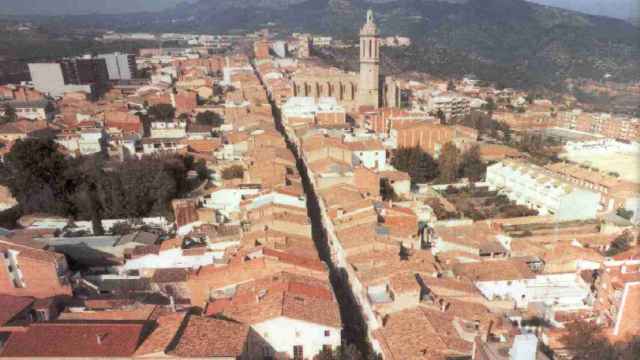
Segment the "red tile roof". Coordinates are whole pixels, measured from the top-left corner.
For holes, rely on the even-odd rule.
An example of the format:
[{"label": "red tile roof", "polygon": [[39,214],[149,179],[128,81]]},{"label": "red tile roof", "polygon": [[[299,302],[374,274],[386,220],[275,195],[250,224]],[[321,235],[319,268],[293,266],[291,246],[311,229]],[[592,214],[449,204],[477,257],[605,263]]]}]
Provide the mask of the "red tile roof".
[{"label": "red tile roof", "polygon": [[191,316],[175,348],[170,354],[181,357],[224,357],[235,358],[242,355],[249,332],[249,326],[234,322],[210,318]]},{"label": "red tile roof", "polygon": [[31,305],[34,301],[34,299],[29,297],[22,297],[7,295],[0,295],[0,326],[4,325],[11,321],[14,317]]},{"label": "red tile roof", "polygon": [[144,323],[36,323],[31,325],[26,332],[16,332],[12,333],[0,355],[4,357],[128,357],[134,353],[142,337]]}]

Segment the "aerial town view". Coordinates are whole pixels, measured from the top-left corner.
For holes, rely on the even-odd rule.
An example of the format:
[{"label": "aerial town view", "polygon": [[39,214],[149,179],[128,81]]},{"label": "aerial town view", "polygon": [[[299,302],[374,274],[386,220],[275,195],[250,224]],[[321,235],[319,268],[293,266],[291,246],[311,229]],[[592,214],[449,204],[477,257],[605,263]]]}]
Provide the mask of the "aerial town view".
[{"label": "aerial town view", "polygon": [[640,6],[636,0],[317,0],[0,0],[0,358],[327,360],[640,360]]}]

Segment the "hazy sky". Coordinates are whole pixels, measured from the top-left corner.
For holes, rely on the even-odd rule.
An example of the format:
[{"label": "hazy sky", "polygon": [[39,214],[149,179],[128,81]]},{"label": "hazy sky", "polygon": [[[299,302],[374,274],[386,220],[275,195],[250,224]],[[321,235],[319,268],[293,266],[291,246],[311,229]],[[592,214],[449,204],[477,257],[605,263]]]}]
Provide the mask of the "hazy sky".
[{"label": "hazy sky", "polygon": [[[142,11],[153,11],[169,7],[184,1],[197,1],[195,0],[0,0],[0,14],[79,14],[96,12],[101,13],[120,13]],[[537,3],[555,6],[588,13],[610,16],[625,19],[640,18],[640,0],[528,0]]]}]

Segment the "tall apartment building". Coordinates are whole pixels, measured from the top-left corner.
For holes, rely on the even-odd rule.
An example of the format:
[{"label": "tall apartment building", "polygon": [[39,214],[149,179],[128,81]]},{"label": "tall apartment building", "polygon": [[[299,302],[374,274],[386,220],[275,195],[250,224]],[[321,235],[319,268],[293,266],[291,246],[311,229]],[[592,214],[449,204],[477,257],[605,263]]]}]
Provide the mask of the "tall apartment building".
[{"label": "tall apartment building", "polygon": [[600,206],[600,193],[582,188],[552,172],[536,165],[515,160],[505,160],[488,167],[486,174],[486,181],[492,189],[496,189],[520,205],[524,205],[536,210],[542,215],[554,215],[560,220],[564,221],[595,218]]},{"label": "tall apartment building", "polygon": [[454,96],[438,96],[431,99],[430,104],[430,110],[434,112],[441,111],[445,114],[447,120],[448,119],[459,117],[462,117],[470,113],[470,101],[464,97]]},{"label": "tall apartment building", "polygon": [[124,54],[118,52],[114,53],[97,55],[99,59],[104,59],[106,63],[109,80],[129,80],[135,78],[136,70],[136,57],[132,54]]},{"label": "tall apartment building", "polygon": [[610,138],[631,141],[637,141],[640,137],[640,119],[626,117],[603,113],[587,113],[577,109],[577,110],[562,112],[558,113],[557,120],[557,126],[584,132],[601,135]]},{"label": "tall apartment building", "polygon": [[108,83],[109,77],[105,60],[96,58],[86,57],[81,58],[63,59],[53,63],[32,63],[28,65],[30,72],[31,78],[36,90],[55,96],[61,96],[66,92],[80,91],[97,95],[102,93],[105,89]]}]

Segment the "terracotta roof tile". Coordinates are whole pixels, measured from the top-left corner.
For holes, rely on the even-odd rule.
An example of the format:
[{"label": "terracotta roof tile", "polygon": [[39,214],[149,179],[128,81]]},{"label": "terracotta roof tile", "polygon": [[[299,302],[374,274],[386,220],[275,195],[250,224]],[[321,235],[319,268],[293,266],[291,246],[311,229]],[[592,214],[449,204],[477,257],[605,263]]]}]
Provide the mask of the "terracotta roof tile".
[{"label": "terracotta roof tile", "polygon": [[9,357],[129,357],[134,353],[141,339],[145,324],[141,323],[34,323],[24,332],[15,332],[11,334],[0,356]]},{"label": "terracotta roof tile", "polygon": [[174,350],[170,351],[170,355],[185,357],[225,357],[234,358],[242,355],[249,333],[249,327],[246,325],[230,321],[208,318],[194,316],[190,316]]},{"label": "terracotta roof tile", "polygon": [[186,317],[186,313],[169,313],[171,314],[162,315],[156,320],[157,326],[149,336],[144,341],[135,353],[134,356],[141,356],[159,354],[164,354],[176,336]]},{"label": "terracotta roof tile", "polygon": [[27,308],[33,304],[34,299],[29,297],[22,297],[7,295],[0,295],[0,326],[4,325],[11,321],[14,317]]}]

